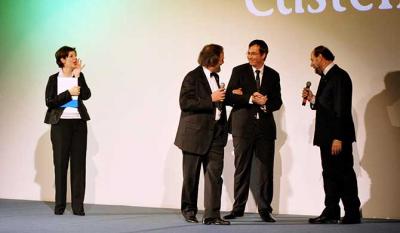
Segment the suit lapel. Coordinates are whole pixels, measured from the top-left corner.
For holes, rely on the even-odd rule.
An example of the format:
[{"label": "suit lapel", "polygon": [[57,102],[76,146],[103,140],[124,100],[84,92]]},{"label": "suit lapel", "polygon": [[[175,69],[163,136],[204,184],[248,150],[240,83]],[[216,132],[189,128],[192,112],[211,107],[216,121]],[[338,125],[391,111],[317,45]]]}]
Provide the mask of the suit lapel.
[{"label": "suit lapel", "polygon": [[334,65],[333,65],[331,69],[330,69],[326,75],[326,79],[327,78],[334,73],[335,73],[338,67],[336,64]]},{"label": "suit lapel", "polygon": [[199,81],[204,88],[204,90],[208,92],[210,94],[212,94],[212,91],[209,83],[202,67],[203,66],[199,66],[198,70],[199,74],[199,80],[201,81]]},{"label": "suit lapel", "polygon": [[328,72],[326,75],[322,74],[320,80],[317,91],[316,96],[316,102],[318,105],[320,101],[319,99],[321,95],[321,94],[326,86],[328,82],[329,76],[330,75],[333,73],[334,73],[334,69],[336,69],[335,64]]},{"label": "suit lapel", "polygon": [[336,72],[337,67],[336,63],[328,72],[326,75],[322,75],[321,77],[320,84],[317,92],[318,94],[318,90],[320,92],[322,92],[325,87],[329,81],[329,77]]},{"label": "suit lapel", "polygon": [[[261,85],[260,89],[262,90],[266,90],[267,80],[268,76],[267,78],[267,73],[268,71],[266,66],[264,64],[263,71],[263,75],[261,79]],[[262,92],[262,94],[266,94],[264,93]]]},{"label": "suit lapel", "polygon": [[250,80],[246,80],[245,83],[249,83],[250,91],[254,92],[255,91],[257,90],[257,87],[254,74],[252,67],[249,63],[248,65],[248,69],[247,70],[248,74],[244,77],[249,77],[248,79]]},{"label": "suit lapel", "polygon": [[[199,74],[198,79],[199,77],[199,83],[202,87],[201,91],[205,91],[208,95],[210,95],[212,94],[212,90],[208,81],[207,78],[206,74],[205,74],[203,69],[202,66],[199,66],[198,72]],[[215,114],[216,109],[215,108],[215,103],[213,103],[214,109],[213,113]]]}]

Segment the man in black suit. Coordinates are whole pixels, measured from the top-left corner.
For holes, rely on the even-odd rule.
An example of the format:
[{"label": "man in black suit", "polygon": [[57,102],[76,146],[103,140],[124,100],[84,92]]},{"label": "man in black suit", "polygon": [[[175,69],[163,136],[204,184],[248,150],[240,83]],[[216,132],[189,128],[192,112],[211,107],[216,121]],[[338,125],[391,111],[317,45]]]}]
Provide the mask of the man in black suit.
[{"label": "man in black suit", "polygon": [[279,110],[282,104],[280,82],[280,78],[279,73],[264,64],[268,51],[268,46],[263,40],[255,40],[250,43],[247,55],[248,63],[240,65],[234,68],[227,88],[226,103],[233,107],[229,120],[230,128],[233,138],[235,158],[234,189],[234,202],[232,211],[223,218],[228,219],[232,219],[243,216],[248,197],[252,160],[255,159],[256,179],[258,189],[255,198],[257,202],[259,213],[263,221],[270,222],[276,222],[271,214],[272,210],[271,204],[273,196],[273,178],[274,156],[276,133],[276,127],[273,115],[273,111]]},{"label": "man in black suit", "polygon": [[330,50],[323,46],[318,46],[311,52],[311,67],[315,69],[315,72],[321,76],[316,96],[307,88],[303,89],[302,97],[310,101],[311,109],[316,110],[316,117],[314,139],[314,144],[320,147],[325,195],[325,208],[320,216],[309,219],[309,223],[338,223],[340,218],[340,211],[339,202],[341,198],[345,211],[345,215],[340,223],[346,224],[361,223],[360,202],[358,195],[357,181],[353,166],[352,144],[355,140],[355,130],[351,112],[352,108],[352,83],[350,77],[346,71],[342,69],[334,63],[334,56]]},{"label": "man in black suit", "polygon": [[220,87],[218,74],[224,61],[223,47],[215,44],[211,44],[205,46],[200,53],[198,60],[199,66],[187,74],[182,83],[179,101],[180,101],[181,114],[179,124],[175,141],[175,145],[181,149],[183,154],[183,184],[181,202],[181,211],[186,221],[192,223],[197,223],[198,221],[196,217],[197,211],[198,186],[201,166],[203,165],[205,188],[204,201],[204,209],[203,224],[230,225],[229,221],[221,219],[220,214],[220,207],[222,187],[223,180],[221,176],[223,170],[224,148],[227,142],[227,124],[226,109],[223,101],[225,98],[225,91],[224,87]]}]

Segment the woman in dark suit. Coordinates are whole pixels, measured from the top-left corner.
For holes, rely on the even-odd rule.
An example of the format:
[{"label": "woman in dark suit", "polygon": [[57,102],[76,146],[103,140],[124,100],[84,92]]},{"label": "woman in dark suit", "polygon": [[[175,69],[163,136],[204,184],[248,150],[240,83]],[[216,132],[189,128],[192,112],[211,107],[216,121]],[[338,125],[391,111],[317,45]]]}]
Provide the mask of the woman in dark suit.
[{"label": "woman in dark suit", "polygon": [[85,215],[83,203],[85,191],[85,187],[87,136],[87,126],[86,121],[91,119],[82,100],[90,99],[91,93],[86,83],[84,76],[81,72],[84,66],[78,58],[75,48],[64,46],[55,53],[56,62],[60,69],[58,72],[50,76],[46,88],[45,101],[48,108],[44,122],[51,125],[51,138],[53,150],[53,155],[55,175],[55,204],[54,213],[57,215],[62,215],[66,207],[67,174],[69,161],[71,168],[70,172],[71,176],[71,198],[73,214],[81,216]]}]

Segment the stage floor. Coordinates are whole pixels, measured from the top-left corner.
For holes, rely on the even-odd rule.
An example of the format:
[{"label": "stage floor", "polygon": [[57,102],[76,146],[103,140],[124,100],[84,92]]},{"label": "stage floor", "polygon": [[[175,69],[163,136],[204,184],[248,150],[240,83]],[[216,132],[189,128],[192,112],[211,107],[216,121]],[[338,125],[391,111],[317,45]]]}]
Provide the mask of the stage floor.
[{"label": "stage floor", "polygon": [[[82,217],[73,215],[69,206],[64,214],[60,216],[54,215],[52,209],[55,203],[36,201],[32,201],[0,199],[0,233],[14,233],[45,233],[49,232],[54,233],[92,233],[127,233],[146,232],[157,233],[161,232],[186,233],[202,232],[211,233],[237,233],[241,232],[250,233],[256,232],[269,233],[311,233],[315,232],[334,233],[360,232],[365,233],[400,233],[400,220],[370,219],[363,219],[363,224],[349,225],[342,225],[338,224],[330,225],[312,225],[307,223],[308,216],[276,215],[277,223],[268,223],[262,222],[257,213],[246,213],[244,217],[231,221],[231,225],[227,226],[221,226],[186,223],[181,215],[179,210],[173,209],[168,209],[122,206],[94,205],[85,205],[86,216]],[[201,212],[198,216],[199,220],[201,219]]]}]

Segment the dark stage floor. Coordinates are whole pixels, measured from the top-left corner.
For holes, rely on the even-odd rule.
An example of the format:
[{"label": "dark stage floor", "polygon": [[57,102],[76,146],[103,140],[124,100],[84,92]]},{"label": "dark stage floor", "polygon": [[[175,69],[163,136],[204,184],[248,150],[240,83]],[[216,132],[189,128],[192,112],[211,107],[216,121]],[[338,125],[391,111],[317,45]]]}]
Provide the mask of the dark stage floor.
[{"label": "dark stage floor", "polygon": [[[185,222],[181,216],[179,210],[173,209],[167,209],[123,206],[89,205],[85,205],[86,216],[82,217],[76,216],[72,214],[69,207],[62,216],[54,215],[52,209],[54,203],[35,201],[31,201],[0,199],[0,232],[14,233],[47,233],[45,232],[57,233],[61,232],[70,233],[78,232],[109,233],[157,232],[190,233],[198,232],[215,233],[237,233],[241,232],[250,233],[254,232],[271,233],[311,233],[315,232],[334,233],[360,232],[365,233],[400,233],[400,220],[368,219],[364,219],[362,224],[350,225],[311,225],[307,223],[308,216],[278,215],[276,223],[268,223],[262,222],[256,213],[248,213],[243,217],[232,221],[231,226],[217,226],[213,225],[209,226],[201,224],[190,224]],[[198,217],[201,219],[201,213]]]}]

